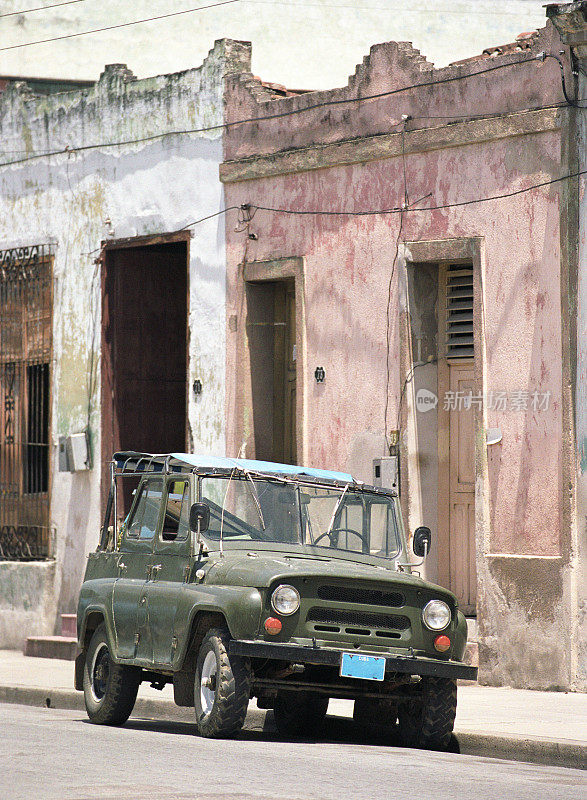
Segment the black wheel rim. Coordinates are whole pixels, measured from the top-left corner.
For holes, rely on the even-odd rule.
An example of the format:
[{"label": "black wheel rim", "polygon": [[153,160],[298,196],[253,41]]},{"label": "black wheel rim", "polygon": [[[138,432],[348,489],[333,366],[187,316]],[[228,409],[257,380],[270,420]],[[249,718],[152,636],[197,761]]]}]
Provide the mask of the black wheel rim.
[{"label": "black wheel rim", "polygon": [[97,649],[93,659],[91,674],[91,688],[93,697],[96,702],[100,702],[104,697],[106,693],[109,679],[110,667],[109,647],[103,642]]}]

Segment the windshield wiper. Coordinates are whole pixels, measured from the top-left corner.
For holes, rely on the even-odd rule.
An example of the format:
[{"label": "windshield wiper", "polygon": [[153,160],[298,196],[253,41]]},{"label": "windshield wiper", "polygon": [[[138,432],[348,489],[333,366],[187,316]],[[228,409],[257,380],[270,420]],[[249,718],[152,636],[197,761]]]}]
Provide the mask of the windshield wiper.
[{"label": "windshield wiper", "polygon": [[266,524],[265,524],[259,499],[256,486],[252,477],[249,472],[246,468],[241,467],[247,478],[250,482],[252,487],[252,496],[255,503],[263,530],[266,530]]},{"label": "windshield wiper", "polygon": [[330,533],[335,520],[336,516],[341,505],[343,499],[348,489],[350,484],[347,484],[341,494],[338,500],[334,509],[326,535],[328,536]]}]

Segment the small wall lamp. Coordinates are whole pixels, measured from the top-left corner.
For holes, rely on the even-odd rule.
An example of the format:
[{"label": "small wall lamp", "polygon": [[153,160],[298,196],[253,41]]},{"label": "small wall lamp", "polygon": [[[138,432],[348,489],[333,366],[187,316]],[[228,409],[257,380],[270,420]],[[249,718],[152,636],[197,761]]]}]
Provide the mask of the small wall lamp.
[{"label": "small wall lamp", "polygon": [[325,371],[323,367],[319,366],[315,368],[314,376],[317,383],[323,383],[325,379]]}]

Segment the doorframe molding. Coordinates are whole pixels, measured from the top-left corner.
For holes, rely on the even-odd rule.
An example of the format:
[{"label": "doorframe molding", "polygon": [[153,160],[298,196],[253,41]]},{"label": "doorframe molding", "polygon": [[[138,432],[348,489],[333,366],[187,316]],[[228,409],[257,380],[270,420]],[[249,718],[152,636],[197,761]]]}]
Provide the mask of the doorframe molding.
[{"label": "doorframe molding", "polygon": [[[411,343],[411,323],[408,292],[408,265],[415,267],[420,263],[467,262],[473,265],[474,298],[473,309],[474,363],[474,376],[477,394],[483,391],[486,359],[484,328],[484,298],[485,242],[482,236],[403,242],[398,254],[398,265],[400,344],[399,362],[400,372],[400,392],[413,366],[413,357]],[[400,437],[400,462],[402,494],[402,507],[410,532],[416,523],[421,524],[417,516],[421,514],[422,502],[419,462],[415,448],[417,441],[417,423],[415,407],[414,382],[410,381],[406,385],[405,400],[401,407],[400,430],[404,432]],[[479,584],[480,562],[489,545],[489,499],[487,493],[487,454],[485,444],[485,409],[476,408],[474,412],[475,450],[475,535],[477,578]],[[448,530],[444,531],[439,518],[437,556],[438,572],[441,581],[445,578],[440,561],[441,547],[446,549]],[[441,351],[439,341],[437,353]],[[439,517],[441,505],[438,501]],[[438,429],[440,434],[440,418]]]},{"label": "doorframe molding", "polygon": [[[307,382],[305,378],[307,359],[305,284],[306,265],[303,257],[294,256],[263,260],[245,262],[239,287],[243,312],[243,323],[247,316],[246,301],[246,283],[276,282],[293,279],[295,288],[296,330],[296,458],[298,463],[305,463],[308,451],[306,418],[307,402]],[[238,337],[237,352],[237,361],[240,373],[237,379],[240,387],[237,398],[236,414],[237,440],[245,443],[249,457],[254,457],[253,413],[251,388],[250,361],[246,324],[242,324],[242,334]]]}]

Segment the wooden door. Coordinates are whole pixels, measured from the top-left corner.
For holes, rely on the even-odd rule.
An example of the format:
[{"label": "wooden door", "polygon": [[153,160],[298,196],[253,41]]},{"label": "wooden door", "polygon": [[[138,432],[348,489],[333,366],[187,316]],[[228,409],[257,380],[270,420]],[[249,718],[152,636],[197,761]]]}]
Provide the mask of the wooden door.
[{"label": "wooden door", "polygon": [[[455,407],[449,411],[449,528],[448,579],[449,587],[457,597],[462,611],[467,614],[474,614],[476,605],[475,523],[475,469],[474,446],[474,412],[470,402],[455,403]],[[451,397],[462,398],[475,395],[474,373],[471,364],[451,364],[449,368],[450,374],[450,391],[454,393]]]},{"label": "wooden door", "polygon": [[439,458],[438,497],[439,581],[457,596],[461,610],[468,615],[474,615],[476,611],[475,484],[475,410],[478,396],[474,374],[473,327],[473,270],[469,264],[440,265],[439,278],[439,348],[444,357],[439,359],[438,370],[438,454]]},{"label": "wooden door", "polygon": [[[109,471],[112,454],[120,449],[154,453],[181,452],[186,448],[187,414],[187,331],[188,299],[187,246],[184,241],[110,249],[105,254],[103,266],[102,341],[102,500],[105,505],[110,485]],[[132,500],[130,481],[124,481],[118,511],[120,520],[128,513]]]},{"label": "wooden door", "polygon": [[286,463],[296,463],[297,454],[296,441],[296,317],[295,286],[293,281],[286,281],[275,284],[274,297],[274,382],[273,430],[274,460]]}]

